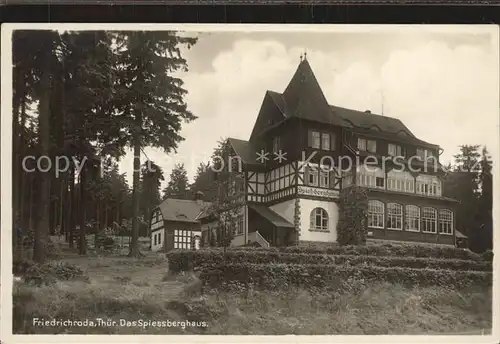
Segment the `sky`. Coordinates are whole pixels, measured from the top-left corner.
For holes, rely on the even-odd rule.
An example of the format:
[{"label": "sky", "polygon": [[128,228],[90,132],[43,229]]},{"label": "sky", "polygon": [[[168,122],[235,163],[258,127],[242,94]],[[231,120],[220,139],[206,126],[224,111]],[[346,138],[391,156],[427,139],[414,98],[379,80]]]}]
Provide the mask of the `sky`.
[{"label": "sky", "polygon": [[[199,37],[198,43],[189,50],[183,50],[183,56],[187,59],[189,71],[180,75],[188,92],[185,99],[188,107],[199,119],[183,125],[181,133],[185,140],[179,144],[177,153],[166,154],[160,150],[145,148],[145,154],[163,168],[167,184],[172,167],[177,163],[184,163],[191,182],[201,161],[207,161],[219,139],[229,137],[248,140],[267,89],[282,92],[295,72],[303,52],[307,52],[307,58],[329,103],[335,105],[363,111],[367,110],[399,119],[420,139],[440,146],[445,150],[440,161],[447,164],[458,151],[458,146],[464,144],[486,145],[494,157],[498,157],[499,123],[499,87],[498,44],[498,28],[493,26],[491,30],[477,30],[477,26],[461,27],[460,31],[430,29],[416,26],[410,30],[386,27],[382,30],[353,30],[309,32],[292,31],[188,32]],[[130,152],[119,164],[122,172],[126,172],[130,185],[132,174],[132,156]]]}]

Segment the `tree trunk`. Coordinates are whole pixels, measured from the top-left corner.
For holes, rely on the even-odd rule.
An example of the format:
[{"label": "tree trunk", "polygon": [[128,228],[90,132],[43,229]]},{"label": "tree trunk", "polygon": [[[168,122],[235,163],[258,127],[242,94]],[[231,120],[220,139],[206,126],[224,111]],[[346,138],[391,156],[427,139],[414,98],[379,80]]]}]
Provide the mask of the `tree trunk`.
[{"label": "tree trunk", "polygon": [[96,219],[97,229],[99,232],[102,228],[102,224],[100,222],[100,201],[98,198],[96,201]]},{"label": "tree trunk", "polygon": [[79,244],[79,255],[86,255],[87,251],[86,242],[86,204],[85,199],[86,197],[85,186],[87,170],[84,165],[80,173],[80,188],[79,186],[80,194],[80,221]]},{"label": "tree trunk", "polygon": [[104,216],[105,214],[104,221],[104,229],[105,231],[108,226],[108,207],[106,203],[105,208],[105,212]]},{"label": "tree trunk", "polygon": [[33,196],[34,190],[34,180],[35,176],[32,172],[30,179],[29,208],[29,212],[28,231],[26,232],[30,233],[33,228],[33,212],[34,194]]},{"label": "tree trunk", "polygon": [[77,202],[75,184],[75,172],[74,167],[71,167],[70,172],[69,181],[70,185],[70,191],[68,196],[70,205],[70,213],[68,217],[69,245],[70,248],[74,248],[74,231],[76,224],[76,218],[77,208],[76,210]]},{"label": "tree trunk", "polygon": [[139,204],[140,170],[140,154],[141,144],[140,135],[137,131],[134,135],[134,161],[133,165],[134,169],[133,174],[133,183],[132,206],[132,240],[130,244],[130,249],[129,256],[134,257],[140,256],[138,241],[139,233],[139,225],[138,221],[139,211]]},{"label": "tree trunk", "polygon": [[67,189],[66,176],[64,176],[62,182],[61,180],[60,196],[59,221],[60,229],[59,231],[59,235],[63,235],[66,225],[65,227],[65,222],[64,209],[66,208],[64,200],[65,198],[65,194],[67,193]]},{"label": "tree trunk", "polygon": [[[40,172],[41,179],[40,184],[40,190],[38,208],[39,213],[38,218],[34,241],[34,260],[39,263],[43,263],[46,259],[47,251],[47,245],[49,229],[50,207],[50,176],[49,172]],[[43,72],[41,79],[41,86],[42,94],[39,105],[39,114],[38,121],[39,128],[40,150],[41,156],[50,156],[50,121],[49,92],[50,85],[49,74],[50,70],[47,67]]]},{"label": "tree trunk", "polygon": [[12,189],[13,227],[12,243],[13,253],[13,259],[15,260],[17,255],[18,239],[19,201],[19,167],[18,163],[20,159],[20,132],[19,128],[20,118],[20,108],[19,95],[14,93],[13,102],[13,115],[12,130],[14,139],[12,161]]}]

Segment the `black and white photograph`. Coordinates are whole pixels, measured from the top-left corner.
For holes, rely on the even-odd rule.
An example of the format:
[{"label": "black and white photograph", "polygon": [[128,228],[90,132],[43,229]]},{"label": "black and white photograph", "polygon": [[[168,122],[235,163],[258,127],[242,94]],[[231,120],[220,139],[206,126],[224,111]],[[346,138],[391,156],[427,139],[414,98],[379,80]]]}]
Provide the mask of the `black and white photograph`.
[{"label": "black and white photograph", "polygon": [[15,24],[2,26],[2,146],[2,169],[2,321],[10,318],[2,341],[21,335],[330,335],[463,336],[493,338],[495,305],[493,288],[494,200],[498,196],[499,120],[499,26],[365,25],[138,25]]}]

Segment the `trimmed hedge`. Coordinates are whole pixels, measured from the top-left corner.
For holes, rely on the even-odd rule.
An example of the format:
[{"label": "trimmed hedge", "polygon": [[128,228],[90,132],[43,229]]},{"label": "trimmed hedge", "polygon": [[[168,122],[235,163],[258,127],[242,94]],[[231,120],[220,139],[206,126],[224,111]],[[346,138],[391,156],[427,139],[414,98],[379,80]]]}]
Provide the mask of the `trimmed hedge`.
[{"label": "trimmed hedge", "polygon": [[200,250],[198,251],[172,251],[167,255],[169,263],[169,271],[173,273],[193,270],[205,266],[214,266],[225,263],[258,264],[282,263],[291,264],[329,264],[354,266],[363,265],[371,265],[383,267],[396,267],[417,268],[421,269],[425,268],[459,270],[492,271],[492,265],[488,262],[478,262],[470,260],[446,259],[386,256],[344,255],[311,254],[303,253],[290,253],[274,251],[254,250],[238,250],[223,252],[219,250]]},{"label": "trimmed hedge", "polygon": [[271,290],[283,290],[291,286],[309,289],[316,289],[339,290],[357,282],[368,284],[376,282],[384,282],[397,283],[407,286],[441,286],[458,289],[466,287],[481,285],[492,286],[492,272],[457,271],[445,270],[421,269],[402,268],[394,267],[390,268],[370,266],[366,267],[350,267],[334,265],[316,264],[223,264],[212,268],[204,268],[199,276],[205,287],[223,289],[235,286],[253,287]]},{"label": "trimmed hedge", "polygon": [[238,247],[230,249],[233,251],[247,250],[284,252],[291,253],[310,253],[342,255],[355,255],[386,256],[414,257],[427,258],[456,259],[468,260],[483,261],[482,257],[478,254],[466,249],[451,247],[433,246],[402,244],[391,244],[387,244],[358,246],[339,246],[333,245],[320,247],[312,245],[308,246],[297,246],[262,248]]}]

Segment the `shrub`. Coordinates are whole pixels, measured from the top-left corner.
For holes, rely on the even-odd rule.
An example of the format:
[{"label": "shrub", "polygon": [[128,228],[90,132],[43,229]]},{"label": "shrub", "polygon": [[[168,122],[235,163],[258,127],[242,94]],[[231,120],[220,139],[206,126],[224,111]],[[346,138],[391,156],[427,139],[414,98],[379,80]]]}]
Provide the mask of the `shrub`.
[{"label": "shrub", "polygon": [[115,240],[111,237],[105,237],[102,241],[102,245],[104,250],[107,251],[112,251],[115,245]]},{"label": "shrub", "polygon": [[483,260],[487,261],[488,262],[493,262],[493,259],[494,255],[492,250],[488,250],[484,252],[483,252],[481,256],[482,256]]},{"label": "shrub", "polygon": [[79,279],[88,281],[88,276],[86,276],[83,270],[79,267],[66,262],[49,262],[41,265],[35,264],[28,268],[24,276],[24,281],[27,283],[33,283],[37,285],[48,284],[54,283],[58,280],[74,280]]},{"label": "shrub", "polygon": [[338,239],[338,243],[341,245],[364,245],[366,242],[366,231],[368,208],[368,197],[366,191],[362,188],[355,186],[351,186],[343,189],[340,194],[339,207],[340,219],[337,227]]},{"label": "shrub", "polygon": [[229,251],[225,253],[219,250],[200,250],[198,251],[173,251],[168,254],[169,262],[169,271],[175,274],[184,271],[195,270],[204,266],[213,267],[226,262],[235,263],[265,264],[274,263],[299,264],[329,264],[355,266],[362,265],[371,265],[385,267],[432,268],[437,269],[491,271],[492,267],[490,263],[467,260],[426,258],[409,257],[387,256],[345,255],[342,254],[338,255],[299,253],[293,253],[263,250],[239,250]]},{"label": "shrub", "polygon": [[492,272],[457,271],[426,269],[417,269],[393,267],[389,268],[372,266],[360,267],[350,267],[334,265],[316,264],[222,264],[212,268],[205,267],[199,276],[205,287],[214,288],[227,288],[233,284],[272,290],[278,289],[283,290],[293,286],[307,289],[334,290],[345,289],[349,287],[349,281],[360,280],[368,284],[376,282],[386,282],[397,283],[408,286],[444,286],[458,289],[476,285],[483,285],[490,286],[492,282]]},{"label": "shrub", "polygon": [[479,261],[483,260],[481,256],[467,249],[457,248],[452,246],[448,247],[417,244],[392,244],[392,243],[372,245],[356,245],[338,246],[332,242],[332,244],[319,246],[315,245],[297,246],[262,248],[237,247],[231,249],[232,251],[245,250],[268,251],[295,253],[307,253],[330,254],[339,255],[337,254],[358,255],[385,256],[395,256],[429,258],[454,259],[458,259]]},{"label": "shrub", "polygon": [[25,274],[28,269],[35,265],[35,262],[31,260],[25,259],[18,259],[20,260],[15,260],[13,263],[13,268],[12,273],[15,275],[21,275]]}]

